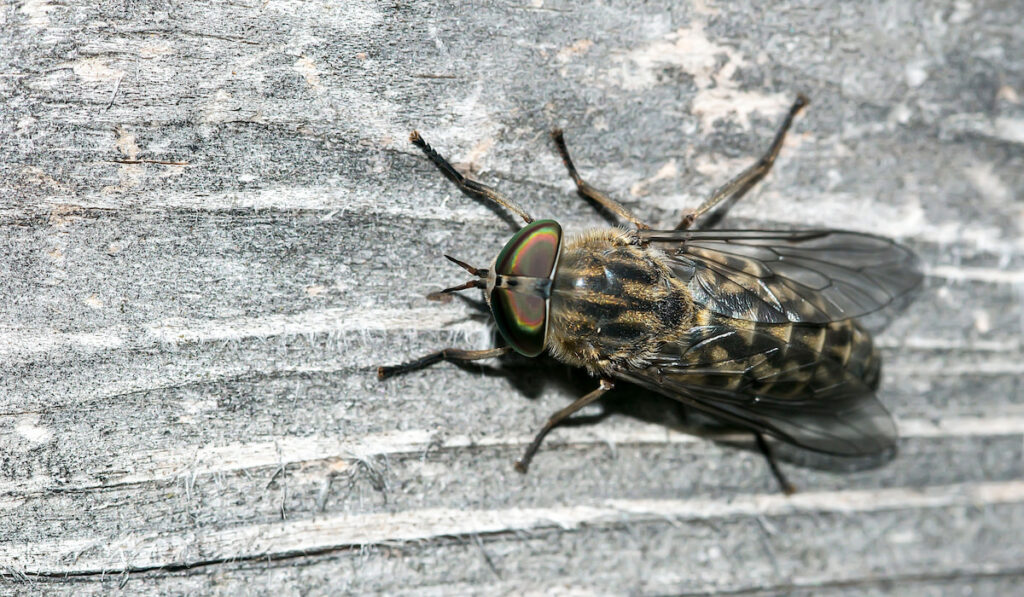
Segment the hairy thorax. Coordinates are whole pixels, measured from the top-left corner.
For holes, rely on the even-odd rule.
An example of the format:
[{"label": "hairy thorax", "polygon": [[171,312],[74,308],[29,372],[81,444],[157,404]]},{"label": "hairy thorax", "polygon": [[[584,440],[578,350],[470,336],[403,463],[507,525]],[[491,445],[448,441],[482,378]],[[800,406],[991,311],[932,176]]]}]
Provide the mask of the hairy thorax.
[{"label": "hairy thorax", "polygon": [[693,324],[693,304],[689,290],[661,260],[659,252],[636,244],[629,233],[618,229],[603,229],[589,232],[568,240],[561,253],[552,290],[549,327],[549,349],[556,358],[571,365],[585,367],[594,375],[609,374],[614,368],[641,369],[661,346],[678,338]]}]

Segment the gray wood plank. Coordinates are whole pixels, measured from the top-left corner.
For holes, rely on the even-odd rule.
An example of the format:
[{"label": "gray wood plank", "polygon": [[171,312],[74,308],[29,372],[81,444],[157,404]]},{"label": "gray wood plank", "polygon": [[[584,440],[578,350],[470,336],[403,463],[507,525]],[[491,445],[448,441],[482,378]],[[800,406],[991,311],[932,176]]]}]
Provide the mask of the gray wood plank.
[{"label": "gray wood plank", "polygon": [[[1024,62],[1023,6],[1001,2],[844,4],[786,1],[770,9],[745,2],[479,2],[475,4],[243,2],[11,3],[0,6],[0,489],[0,592],[99,593],[117,588],[147,593],[461,593],[1010,594],[1021,586],[1020,534],[1024,528],[1024,218]],[[844,463],[784,450],[784,468],[802,492],[785,499],[745,437],[690,418],[672,402],[626,387],[593,410],[600,422],[555,430],[526,478],[510,467],[547,415],[593,387],[593,381],[550,360],[503,359],[492,368],[438,366],[380,384],[375,369],[443,346],[492,347],[495,333],[473,301],[430,302],[424,295],[463,279],[441,254],[487,264],[514,230],[512,218],[458,193],[406,140],[415,128],[457,164],[573,233],[609,223],[576,196],[546,133],[561,125],[583,175],[656,225],[666,225],[759,155],[797,91],[811,96],[772,174],[730,212],[729,226],[830,226],[896,237],[920,252],[930,278],[913,308],[878,339],[885,358],[883,400],[900,421],[901,449],[893,461]]]}]

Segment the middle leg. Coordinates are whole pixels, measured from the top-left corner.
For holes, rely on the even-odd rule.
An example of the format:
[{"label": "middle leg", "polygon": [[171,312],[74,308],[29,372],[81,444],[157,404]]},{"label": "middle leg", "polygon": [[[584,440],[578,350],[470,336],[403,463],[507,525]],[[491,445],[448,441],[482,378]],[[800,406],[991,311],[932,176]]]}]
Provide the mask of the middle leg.
[{"label": "middle leg", "polygon": [[649,226],[641,221],[620,203],[588,184],[578,173],[568,152],[562,129],[556,129],[551,133],[563,162],[576,185],[578,193],[583,197],[594,201],[599,205],[621,218],[630,222],[640,229],[649,229]]},{"label": "middle leg", "polygon": [[519,472],[525,474],[533,457],[538,450],[545,436],[556,426],[561,422],[584,407],[592,403],[614,387],[614,383],[608,379],[601,379],[599,387],[593,391],[580,398],[568,406],[554,413],[543,427],[537,434],[525,452],[522,458],[515,463],[515,469]]}]

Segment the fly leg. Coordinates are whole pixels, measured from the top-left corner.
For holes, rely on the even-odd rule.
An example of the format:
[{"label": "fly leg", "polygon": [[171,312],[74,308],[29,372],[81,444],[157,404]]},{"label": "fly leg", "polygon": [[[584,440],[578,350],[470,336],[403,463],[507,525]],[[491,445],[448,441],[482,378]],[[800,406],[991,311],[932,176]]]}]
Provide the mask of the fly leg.
[{"label": "fly leg", "polygon": [[791,495],[796,492],[796,488],[787,478],[780,468],[771,448],[761,432],[754,432],[757,444],[762,453],[766,459],[771,471],[777,482],[781,491],[787,495]]},{"label": "fly leg", "polygon": [[788,112],[769,149],[757,162],[720,187],[696,209],[684,215],[676,230],[685,230],[694,224],[695,220],[722,202],[738,200],[769,172],[782,147],[786,135],[797,113],[810,102],[804,94],[799,94]]},{"label": "fly leg", "polygon": [[533,457],[538,450],[545,436],[556,426],[570,416],[598,399],[608,391],[614,388],[614,383],[607,379],[601,379],[599,387],[593,391],[578,399],[568,406],[554,413],[538,433],[526,450],[522,458],[515,463],[515,469],[519,472],[525,474]]},{"label": "fly leg", "polygon": [[527,224],[534,220],[519,204],[503,195],[495,189],[472,179],[467,178],[457,170],[442,156],[426,143],[417,131],[413,131],[410,135],[410,141],[422,150],[427,157],[440,169],[443,174],[453,182],[464,192],[474,197],[491,201],[521,217]]},{"label": "fly leg", "polygon": [[397,365],[379,367],[377,371],[378,379],[383,380],[401,374],[424,368],[442,361],[462,363],[499,357],[511,351],[509,346],[484,350],[466,350],[454,348],[447,348],[424,356],[409,362]]},{"label": "fly leg", "polygon": [[632,223],[639,229],[649,229],[649,226],[641,221],[620,203],[588,184],[578,173],[568,152],[562,129],[555,129],[551,134],[565,166],[576,185],[579,195],[595,202],[602,207],[619,217]]}]

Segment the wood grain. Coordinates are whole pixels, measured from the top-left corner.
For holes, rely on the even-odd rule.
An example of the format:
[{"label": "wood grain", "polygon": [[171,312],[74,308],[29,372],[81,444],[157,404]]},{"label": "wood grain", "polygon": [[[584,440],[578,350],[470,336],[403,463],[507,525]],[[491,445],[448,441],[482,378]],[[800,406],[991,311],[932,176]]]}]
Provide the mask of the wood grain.
[{"label": "wood grain", "polygon": [[[786,0],[769,8],[745,2],[483,2],[470,5],[421,2],[60,2],[28,0],[0,6],[0,592],[215,594],[460,593],[669,594],[1011,594],[1024,586],[1020,536],[1024,529],[1024,104],[1024,5],[1008,2],[842,4]],[[475,300],[427,301],[424,295],[463,279],[442,254],[487,264],[515,229],[512,218],[457,192],[406,140],[414,128],[461,168],[508,193],[538,217],[556,217],[570,233],[609,223],[576,196],[547,134],[560,125],[583,175],[655,225],[667,225],[762,152],[797,91],[811,97],[771,175],[729,213],[727,226],[829,226],[894,236],[920,253],[930,274],[919,301],[879,339],[885,359],[883,399],[900,422],[900,454],[890,462],[844,463],[787,453],[784,468],[802,491],[790,499],[778,494],[764,463],[742,435],[694,421],[670,402],[629,387],[610,395],[588,423],[555,430],[524,478],[510,466],[546,416],[596,383],[547,359],[507,358],[491,367],[440,366],[380,383],[375,368],[446,346],[493,347],[494,332]]]}]

